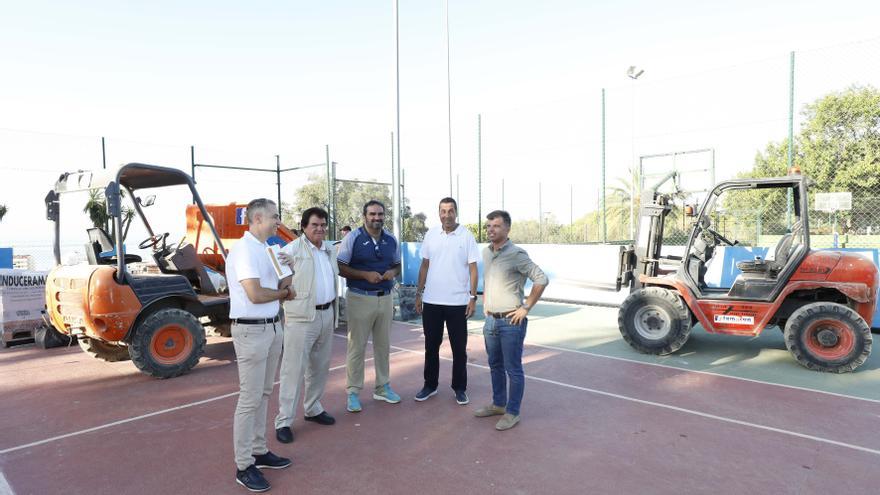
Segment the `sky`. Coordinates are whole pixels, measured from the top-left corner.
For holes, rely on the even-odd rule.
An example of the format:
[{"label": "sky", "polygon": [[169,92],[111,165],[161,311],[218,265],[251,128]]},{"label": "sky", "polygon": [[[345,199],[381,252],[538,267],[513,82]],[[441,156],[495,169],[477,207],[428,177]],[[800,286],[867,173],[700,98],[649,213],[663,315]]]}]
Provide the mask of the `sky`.
[{"label": "sky", "polygon": [[[880,43],[876,28],[880,4],[870,1],[618,2],[449,0],[449,19],[453,190],[464,222],[476,222],[477,214],[504,206],[516,220],[550,215],[565,223],[597,207],[602,167],[602,87],[606,90],[606,183],[612,188],[640,156],[700,149],[714,150],[691,157],[686,166],[695,189],[708,186],[713,153],[716,179],[724,179],[750,167],[757,151],[788,134],[789,52],[796,51],[795,97],[798,119],[803,105],[828,92],[856,84],[877,84]],[[41,202],[60,171],[101,167],[101,136],[105,137],[108,166],[129,162],[157,163],[189,170],[190,146],[195,146],[196,162],[272,168],[277,154],[283,168],[324,162],[326,145],[341,178],[391,181],[391,133],[396,127],[393,1],[208,1],[131,3],[36,1],[3,3],[0,32],[0,201],[11,209],[0,225],[0,245],[48,242],[52,235]],[[444,0],[400,0],[400,160],[411,205],[437,225],[436,201],[450,193]],[[257,196],[276,196],[273,175],[197,170],[201,195],[208,202],[246,201]],[[285,173],[283,195],[286,202],[310,172]],[[669,159],[646,160],[646,170],[655,174],[672,166]],[[630,64],[646,70],[636,82],[624,75]],[[481,195],[477,195],[478,152],[482,165]]]}]

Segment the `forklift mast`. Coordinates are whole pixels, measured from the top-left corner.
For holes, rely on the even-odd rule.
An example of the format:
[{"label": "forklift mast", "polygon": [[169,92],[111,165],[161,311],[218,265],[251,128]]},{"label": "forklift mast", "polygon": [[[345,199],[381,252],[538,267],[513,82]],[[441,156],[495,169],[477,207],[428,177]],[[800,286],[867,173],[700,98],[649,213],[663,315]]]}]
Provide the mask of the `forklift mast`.
[{"label": "forklift mast", "polygon": [[[640,288],[639,275],[653,277],[657,275],[661,259],[665,221],[672,208],[672,195],[658,192],[659,188],[669,180],[673,180],[674,191],[678,192],[678,173],[674,171],[666,175],[652,187],[646,189],[642,192],[638,224],[633,245],[621,249],[617,285],[617,289],[628,286],[633,290]],[[670,258],[672,260],[680,261],[680,259]]]}]

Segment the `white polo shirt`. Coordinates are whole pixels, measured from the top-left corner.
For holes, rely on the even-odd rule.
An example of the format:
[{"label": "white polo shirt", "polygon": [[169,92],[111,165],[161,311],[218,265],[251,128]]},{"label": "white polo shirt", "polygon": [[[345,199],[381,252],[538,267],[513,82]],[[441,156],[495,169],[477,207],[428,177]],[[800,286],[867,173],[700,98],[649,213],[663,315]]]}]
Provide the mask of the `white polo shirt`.
[{"label": "white polo shirt", "polygon": [[237,242],[233,246],[228,253],[226,263],[226,274],[230,297],[230,318],[273,318],[278,315],[280,308],[280,302],[276,300],[270,302],[255,304],[248,297],[241,284],[242,280],[259,278],[260,286],[268,289],[277,290],[279,280],[266,251],[268,244],[261,242],[249,232],[245,232],[244,236]]},{"label": "white polo shirt", "polygon": [[471,232],[460,224],[452,233],[446,233],[440,225],[430,229],[426,235],[420,249],[421,257],[430,261],[425,288],[422,299],[425,303],[441,305],[459,306],[469,304],[470,279],[469,264],[478,262],[479,254],[476,242]]},{"label": "white polo shirt", "polygon": [[[334,285],[334,274],[330,262],[330,257],[326,249],[328,245],[326,241],[323,241],[321,249],[314,245],[304,236],[304,240],[310,248],[314,262],[315,268],[316,296],[316,304],[322,305],[335,300]],[[328,249],[335,249],[332,245]]]}]

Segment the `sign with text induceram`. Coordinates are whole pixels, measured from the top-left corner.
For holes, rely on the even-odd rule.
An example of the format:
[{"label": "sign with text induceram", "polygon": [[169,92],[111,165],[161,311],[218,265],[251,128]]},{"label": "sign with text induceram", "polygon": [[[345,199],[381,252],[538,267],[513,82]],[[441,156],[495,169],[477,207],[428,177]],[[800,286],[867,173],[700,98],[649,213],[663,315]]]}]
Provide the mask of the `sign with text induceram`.
[{"label": "sign with text induceram", "polygon": [[0,269],[0,332],[23,328],[31,329],[42,321],[41,312],[45,305],[45,285],[48,272],[7,269]]}]

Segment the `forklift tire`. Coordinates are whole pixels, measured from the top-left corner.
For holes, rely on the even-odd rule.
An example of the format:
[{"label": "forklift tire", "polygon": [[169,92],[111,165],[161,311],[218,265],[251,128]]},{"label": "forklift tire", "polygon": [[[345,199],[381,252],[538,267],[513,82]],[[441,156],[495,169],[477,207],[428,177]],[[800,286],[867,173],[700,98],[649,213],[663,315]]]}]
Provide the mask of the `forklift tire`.
[{"label": "forklift tire", "polygon": [[109,362],[114,362],[125,361],[130,359],[128,347],[109,343],[95,339],[81,336],[76,339],[82,350],[93,357],[99,359]]},{"label": "forklift tire", "polygon": [[135,331],[129,346],[129,351],[133,362],[143,372],[157,378],[172,378],[186,373],[196,365],[203,354],[206,340],[204,329],[199,321],[192,313],[176,308],[163,308],[143,319]]},{"label": "forklift tire", "polygon": [[801,365],[816,371],[839,373],[851,372],[863,364],[870,354],[872,345],[872,336],[870,328],[861,316],[852,309],[844,305],[830,302],[817,302],[802,306],[793,313],[788,320],[784,333],[786,346]]},{"label": "forklift tire", "polygon": [[675,352],[681,348],[688,339],[691,328],[691,313],[678,294],[674,291],[658,287],[647,287],[633,292],[625,299],[620,308],[618,316],[619,329],[624,339],[635,349],[645,354],[665,355]]}]

